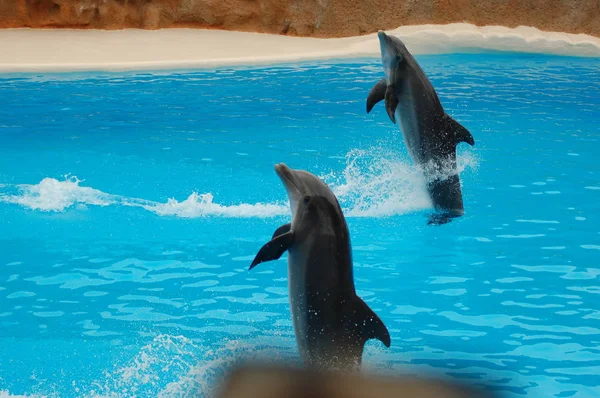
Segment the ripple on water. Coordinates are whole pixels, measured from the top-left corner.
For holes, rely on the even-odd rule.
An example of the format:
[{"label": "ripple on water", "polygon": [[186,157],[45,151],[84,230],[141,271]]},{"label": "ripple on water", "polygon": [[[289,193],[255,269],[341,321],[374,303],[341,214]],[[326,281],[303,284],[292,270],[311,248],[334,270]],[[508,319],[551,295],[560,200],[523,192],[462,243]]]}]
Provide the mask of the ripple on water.
[{"label": "ripple on water", "polygon": [[498,238],[511,239],[527,239],[543,237],[546,235],[544,234],[521,234],[515,235],[509,234],[505,234],[503,235],[497,235]]},{"label": "ripple on water", "polygon": [[500,304],[506,306],[516,306],[526,308],[535,308],[539,309],[550,308],[564,308],[564,305],[556,304],[537,304],[523,303],[511,301],[504,301]]},{"label": "ripple on water", "polygon": [[36,293],[28,291],[17,291],[6,296],[7,299],[10,299],[23,298],[36,296]]},{"label": "ripple on water", "polygon": [[600,294],[600,286],[568,286],[567,288],[568,290],[577,291],[593,294]]},{"label": "ripple on water", "polygon": [[212,287],[205,289],[205,291],[210,292],[235,292],[243,290],[259,289],[259,286],[253,285],[233,285],[231,286],[222,286]]},{"label": "ripple on water", "polygon": [[444,337],[479,337],[486,336],[488,333],[480,331],[464,330],[444,330],[440,331],[432,330],[420,330],[420,333],[430,335]]},{"label": "ripple on water", "polygon": [[516,222],[528,223],[543,224],[559,224],[559,221],[553,220],[531,220],[521,219],[517,219]]},{"label": "ripple on water", "polygon": [[110,293],[103,291],[88,291],[83,293],[83,296],[88,297],[98,297],[106,295]]},{"label": "ripple on water", "polygon": [[34,316],[44,318],[59,317],[63,316],[65,313],[61,311],[41,311],[39,312],[34,312],[32,313]]},{"label": "ripple on water", "polygon": [[524,265],[512,264],[511,266],[515,268],[531,272],[539,272],[562,273],[568,273],[573,271],[578,267],[567,265],[540,265],[530,266]]},{"label": "ripple on water", "polygon": [[203,287],[207,287],[214,286],[219,284],[219,281],[215,280],[202,280],[204,281],[194,282],[196,283],[186,284],[182,285],[182,288],[190,288]]},{"label": "ripple on water", "polygon": [[151,296],[129,295],[126,295],[117,297],[118,300],[127,301],[144,301],[153,304],[160,304],[165,305],[172,306],[176,308],[180,308],[186,305],[186,304],[180,301],[183,299],[164,299],[157,297]]},{"label": "ripple on water", "polygon": [[462,283],[472,279],[471,278],[443,276],[438,276],[440,277],[431,277],[428,279],[432,279],[427,283],[433,284],[437,284],[458,283]]},{"label": "ripple on water", "polygon": [[433,291],[430,293],[434,294],[448,296],[459,296],[463,295],[467,293],[467,289],[445,289],[443,290]]},{"label": "ripple on water", "polygon": [[600,250],[600,245],[581,245],[580,247],[587,250]]},{"label": "ripple on water", "polygon": [[524,316],[512,316],[500,314],[490,314],[474,316],[470,315],[462,314],[450,311],[440,311],[437,315],[444,317],[449,320],[478,327],[489,327],[499,329],[510,326],[514,326],[529,331],[537,331],[555,333],[561,333],[579,335],[600,335],[600,329],[585,326],[573,327],[561,325],[548,325],[530,324],[518,321],[522,320],[538,321],[538,319]]},{"label": "ripple on water", "polygon": [[535,280],[533,278],[525,277],[506,277],[508,278],[504,278],[496,279],[496,282],[500,283],[513,284],[511,283],[526,282]]}]

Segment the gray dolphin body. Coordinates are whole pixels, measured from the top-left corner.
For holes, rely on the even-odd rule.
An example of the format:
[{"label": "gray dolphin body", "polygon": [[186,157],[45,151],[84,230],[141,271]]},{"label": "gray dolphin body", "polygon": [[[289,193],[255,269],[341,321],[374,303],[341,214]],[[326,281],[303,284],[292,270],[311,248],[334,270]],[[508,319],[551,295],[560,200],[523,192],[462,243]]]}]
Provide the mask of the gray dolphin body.
[{"label": "gray dolphin body", "polygon": [[428,193],[438,214],[433,217],[429,223],[444,223],[455,217],[463,215],[464,211],[461,188],[456,165],[456,145],[463,141],[474,146],[474,140],[469,131],[445,112],[434,88],[417,62],[399,39],[379,31],[378,35],[380,44],[383,68],[386,76],[373,87],[367,98],[367,114],[380,100],[385,100],[386,111],[394,124],[398,120],[409,153],[414,162],[423,167],[427,183]]},{"label": "gray dolphin body", "polygon": [[296,339],[302,360],[306,365],[323,369],[351,370],[361,366],[364,343],[371,338],[379,339],[386,347],[390,347],[390,336],[386,327],[380,319],[356,293],[353,277],[353,266],[349,231],[339,203],[330,188],[316,176],[303,170],[292,170],[283,163],[275,166],[275,170],[287,190],[292,213],[292,222],[279,227],[273,235],[272,240],[262,247],[251,264],[250,269],[262,262],[279,259],[284,252],[288,250],[288,281],[291,312]]}]

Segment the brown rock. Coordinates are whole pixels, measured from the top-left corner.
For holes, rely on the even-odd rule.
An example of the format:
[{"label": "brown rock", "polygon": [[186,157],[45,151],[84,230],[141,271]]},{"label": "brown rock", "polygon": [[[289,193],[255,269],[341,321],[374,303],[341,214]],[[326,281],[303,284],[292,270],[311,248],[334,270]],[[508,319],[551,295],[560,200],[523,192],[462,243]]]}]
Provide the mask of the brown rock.
[{"label": "brown rock", "polygon": [[391,29],[399,26],[431,23],[444,24],[455,22],[468,22],[476,25],[533,26],[543,30],[576,33],[585,33],[600,37],[600,0],[357,0],[113,0],[0,0],[0,28],[31,27],[38,28],[55,27],[110,29],[136,28],[151,29],[174,27],[188,27],[209,28],[319,37],[341,37],[366,34],[382,29]]},{"label": "brown rock", "polygon": [[146,4],[145,8],[143,13],[142,24],[145,29],[156,29],[160,27],[161,17],[161,12],[160,8],[153,4]]}]

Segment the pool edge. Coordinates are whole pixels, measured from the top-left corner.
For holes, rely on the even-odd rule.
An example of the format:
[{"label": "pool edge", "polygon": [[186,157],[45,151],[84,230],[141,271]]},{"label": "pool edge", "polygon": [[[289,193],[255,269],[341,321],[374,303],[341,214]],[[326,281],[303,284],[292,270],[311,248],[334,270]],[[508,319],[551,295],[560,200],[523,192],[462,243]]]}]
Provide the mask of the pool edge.
[{"label": "pool edge", "polygon": [[[304,61],[358,58],[379,58],[379,47],[376,34],[334,39],[303,38],[268,34],[227,31],[178,28],[153,31],[130,29],[115,31],[67,29],[49,30],[19,28],[2,30],[0,36],[0,47],[4,56],[0,63],[0,73],[29,72],[121,71],[140,70],[195,69],[251,65],[268,65]],[[420,25],[400,27],[387,32],[401,38],[413,54],[439,54],[489,51],[512,52],[584,57],[600,57],[600,39],[589,35],[542,31],[536,28],[522,26],[515,28],[496,26],[478,27],[464,22],[444,25]]]}]

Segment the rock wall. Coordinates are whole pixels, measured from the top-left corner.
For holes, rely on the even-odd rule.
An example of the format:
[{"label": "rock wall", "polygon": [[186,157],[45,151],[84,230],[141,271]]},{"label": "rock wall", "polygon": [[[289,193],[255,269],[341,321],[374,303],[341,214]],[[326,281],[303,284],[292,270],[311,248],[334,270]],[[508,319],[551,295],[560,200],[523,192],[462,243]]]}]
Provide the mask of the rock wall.
[{"label": "rock wall", "polygon": [[84,28],[107,29],[137,28],[152,29],[175,27],[195,27],[283,34],[299,36],[326,37],[341,37],[367,34],[382,29],[390,29],[405,25],[436,23],[468,22],[477,25],[500,25],[511,27],[522,25],[533,26],[542,30],[575,33],[585,33],[600,37],[600,0],[0,0],[0,28],[30,27],[39,28]]}]

